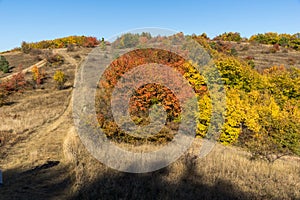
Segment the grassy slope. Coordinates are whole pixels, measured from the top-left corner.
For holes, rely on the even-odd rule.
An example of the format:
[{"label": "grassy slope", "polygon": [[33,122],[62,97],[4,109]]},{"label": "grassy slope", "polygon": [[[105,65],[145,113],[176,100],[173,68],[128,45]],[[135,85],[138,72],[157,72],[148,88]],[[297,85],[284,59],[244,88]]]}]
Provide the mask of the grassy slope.
[{"label": "grassy slope", "polygon": [[[74,130],[71,113],[71,96],[72,88],[61,91],[53,90],[54,84],[49,77],[44,90],[27,90],[22,94],[16,94],[9,98],[12,103],[0,108],[0,136],[8,138],[5,144],[0,145],[0,168],[4,173],[4,185],[0,190],[0,199],[59,199],[72,198],[83,199],[87,198],[110,199],[213,199],[300,199],[300,159],[296,157],[283,158],[270,165],[261,161],[250,161],[247,153],[240,149],[218,145],[207,157],[194,161],[192,155],[197,154],[201,141],[196,141],[188,156],[183,157],[168,167],[159,171],[140,175],[121,173],[106,167],[93,158],[82,145]],[[68,85],[72,85],[75,71],[74,62],[80,63],[79,59],[75,60],[71,57],[85,56],[88,51],[84,49],[72,53],[61,51],[66,59],[65,65],[44,68],[50,77],[56,69],[63,69],[69,76]],[[265,61],[265,66],[271,64],[271,60],[275,59],[275,64],[282,64],[282,60],[276,60],[276,54],[263,54],[254,47],[250,46],[248,50],[238,51],[239,55],[243,56],[252,53],[257,63]],[[299,53],[289,52],[287,56],[296,56],[300,57]],[[18,61],[18,54],[10,59]],[[29,73],[26,78],[31,78]]]},{"label": "grassy slope", "polygon": [[255,68],[259,71],[271,67],[275,65],[280,66],[278,65],[283,65],[286,67],[292,67],[292,66],[300,68],[300,62],[299,58],[300,54],[299,51],[294,50],[292,49],[288,49],[281,47],[280,47],[279,51],[275,52],[276,53],[271,53],[270,50],[272,47],[272,45],[257,44],[253,43],[252,44],[248,43],[240,42],[242,43],[231,42],[227,42],[232,44],[232,48],[233,46],[237,51],[237,56],[241,58],[252,57],[254,58]]}]

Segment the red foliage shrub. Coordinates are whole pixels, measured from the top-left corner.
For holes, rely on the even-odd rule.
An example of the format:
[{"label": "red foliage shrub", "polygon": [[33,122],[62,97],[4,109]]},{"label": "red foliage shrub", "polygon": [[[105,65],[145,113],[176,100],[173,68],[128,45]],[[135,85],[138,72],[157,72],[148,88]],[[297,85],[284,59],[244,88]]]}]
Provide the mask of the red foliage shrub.
[{"label": "red foliage shrub", "polygon": [[[120,84],[119,79],[125,75],[129,71],[140,66],[145,65],[144,74],[148,69],[146,64],[153,63],[159,64],[173,68],[184,77],[190,71],[193,66],[187,63],[183,57],[165,50],[155,49],[138,49],[123,55],[113,61],[104,73],[99,83],[99,87],[102,91],[98,91],[96,103],[98,120],[102,128],[106,131],[106,135],[117,140],[123,140],[124,133],[120,132],[116,127],[118,127],[114,121],[111,110],[111,97],[116,85]],[[134,92],[130,99],[129,106],[129,112],[133,120],[137,123],[147,122],[150,107],[155,104],[160,104],[165,110],[167,114],[167,122],[166,126],[171,130],[176,126],[176,121],[181,113],[181,108],[178,99],[189,99],[189,95],[187,91],[183,91],[180,95],[183,96],[177,96],[168,88],[159,84],[152,83],[141,86],[137,89]],[[165,77],[164,81],[176,88],[182,86],[181,81],[174,78],[170,74],[169,77]],[[195,92],[201,96],[206,89],[205,85],[197,91],[196,86],[197,82],[193,82],[189,81]],[[122,88],[133,88],[135,87],[137,80],[133,79],[128,80]],[[168,141],[171,136],[163,131],[158,138],[163,141]],[[149,139],[155,141],[157,139]],[[135,77],[142,77],[138,75]],[[162,69],[161,73],[164,74]],[[158,137],[158,135],[152,137]]]},{"label": "red foliage shrub", "polygon": [[85,47],[94,47],[99,44],[99,42],[96,37],[86,37],[84,42],[83,45]]},{"label": "red foliage shrub", "polygon": [[247,60],[254,60],[255,59],[254,56],[248,56],[244,58]]},{"label": "red foliage shrub", "polygon": [[273,47],[276,51],[279,51],[280,49],[280,45],[278,44],[274,44]]},{"label": "red foliage shrub", "polygon": [[16,74],[12,76],[13,77],[7,80],[2,82],[0,86],[0,87],[9,92],[18,91],[20,91],[26,84],[26,82],[24,74],[21,67],[19,67],[19,72]]}]

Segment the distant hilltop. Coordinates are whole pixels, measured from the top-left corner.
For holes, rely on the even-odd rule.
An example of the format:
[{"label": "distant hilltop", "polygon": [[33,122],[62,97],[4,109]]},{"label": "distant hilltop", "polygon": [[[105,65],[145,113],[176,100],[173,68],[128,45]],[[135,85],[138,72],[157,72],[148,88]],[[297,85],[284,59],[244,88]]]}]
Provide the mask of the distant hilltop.
[{"label": "distant hilltop", "polygon": [[[248,38],[242,37],[240,33],[236,32],[226,32],[213,38],[209,38],[205,32],[199,35],[193,34],[192,33],[192,37],[202,37],[208,40],[213,41],[220,41],[243,42],[248,42],[262,44],[274,45],[276,44],[282,47],[289,48],[296,50],[300,50],[300,33],[291,34],[283,33],[270,32],[264,33],[260,33],[253,35]],[[6,52],[23,50],[27,51],[31,49],[47,49],[66,48],[71,45],[86,47],[94,47],[102,43],[105,43],[105,45],[110,45],[110,43],[104,40],[104,38],[99,39],[93,36],[66,36],[68,37],[59,38],[51,40],[44,40],[36,42],[28,42],[24,41],[21,43],[21,47],[17,47],[11,50],[5,51]],[[147,33],[137,34],[128,33],[116,39],[116,41],[124,39],[129,43],[137,40],[141,37],[152,38],[151,34]]]}]

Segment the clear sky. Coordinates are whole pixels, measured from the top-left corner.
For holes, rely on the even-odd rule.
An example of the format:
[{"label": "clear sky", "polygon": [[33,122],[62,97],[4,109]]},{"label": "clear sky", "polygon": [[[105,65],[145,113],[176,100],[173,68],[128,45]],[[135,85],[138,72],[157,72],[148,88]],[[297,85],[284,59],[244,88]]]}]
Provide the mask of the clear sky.
[{"label": "clear sky", "polygon": [[116,34],[132,29],[146,27],[154,27],[167,28],[189,34],[200,34],[205,31],[209,36],[213,37],[224,32],[240,32],[242,36],[248,37],[256,33],[272,32],[287,33],[295,33],[300,32],[300,0],[202,0],[185,0],[179,1],[173,0],[108,0],[104,1],[80,0],[0,0],[0,20],[1,25],[0,38],[0,51],[7,50],[20,45],[22,41],[30,42],[67,36],[72,35],[84,35],[108,38]]}]

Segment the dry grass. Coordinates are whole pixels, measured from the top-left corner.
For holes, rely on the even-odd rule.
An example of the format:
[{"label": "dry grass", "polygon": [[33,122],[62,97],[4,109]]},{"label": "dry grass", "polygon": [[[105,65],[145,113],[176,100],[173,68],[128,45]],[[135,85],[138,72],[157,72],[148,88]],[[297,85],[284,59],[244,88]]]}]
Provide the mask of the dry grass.
[{"label": "dry grass", "polygon": [[76,51],[68,52],[68,56],[69,55],[75,59],[79,61],[82,59],[80,58],[84,58],[93,50],[90,48],[86,48],[78,47],[74,50]]},{"label": "dry grass", "polygon": [[89,155],[80,144],[77,149],[80,153],[76,165],[74,165],[74,171],[76,183],[73,188],[74,193],[73,197],[86,199],[90,198],[111,199],[122,198],[127,199],[131,198],[146,199],[228,199],[300,199],[300,159],[288,157],[284,159],[278,160],[272,165],[262,161],[250,161],[248,153],[236,148],[223,146],[218,144],[209,155],[201,159],[194,159],[194,155],[198,153],[201,143],[198,139],[189,153],[168,167],[155,172],[144,174],[129,174],[115,171],[104,166]]},{"label": "dry grass", "polygon": [[214,183],[220,179],[228,181],[234,184],[238,188],[244,192],[249,192],[255,194],[259,197],[279,199],[300,198],[300,159],[293,160],[292,158],[285,160],[278,160],[272,165],[263,161],[253,161],[249,160],[250,156],[238,149],[218,145],[211,154],[203,159],[197,161],[198,166],[197,167],[198,171],[205,176],[208,184]]},{"label": "dry grass", "polygon": [[65,90],[61,91],[56,91],[53,93],[48,94],[44,94],[44,91],[41,91],[40,94],[35,94],[35,96],[25,98],[29,94],[23,94],[24,100],[20,99],[16,102],[9,106],[5,106],[1,107],[0,114],[0,121],[1,119],[0,130],[3,131],[7,131],[11,130],[15,133],[21,133],[26,130],[30,130],[40,126],[45,123],[50,121],[55,118],[56,118],[62,114],[68,104],[68,97],[70,94],[70,90]]},{"label": "dry grass", "polygon": [[79,139],[74,127],[70,128],[64,140],[63,145],[63,152],[65,157],[65,161],[68,163],[77,163],[78,161],[78,156],[79,152],[78,151],[78,147],[80,143],[80,139]]},{"label": "dry grass", "polygon": [[[2,55],[6,58],[10,65],[10,66],[14,66],[13,70],[12,68],[12,73],[17,72],[18,70],[18,66],[22,66],[23,70],[24,69],[40,61],[37,57],[37,55],[23,54],[25,53],[19,52],[11,52],[7,53],[1,54]],[[1,71],[0,74],[0,78],[10,74],[3,74]]]},{"label": "dry grass", "polygon": [[300,56],[300,52],[292,49],[288,49],[281,47],[280,46],[280,50],[274,53],[269,52],[271,47],[272,49],[272,45],[256,44],[242,43],[230,42],[233,48],[234,47],[237,51],[237,56],[241,58],[252,57],[254,57],[255,68],[260,71],[264,69],[269,68],[275,65],[280,66],[278,65],[283,65],[286,67],[296,67],[300,68],[300,62],[299,58]]}]

